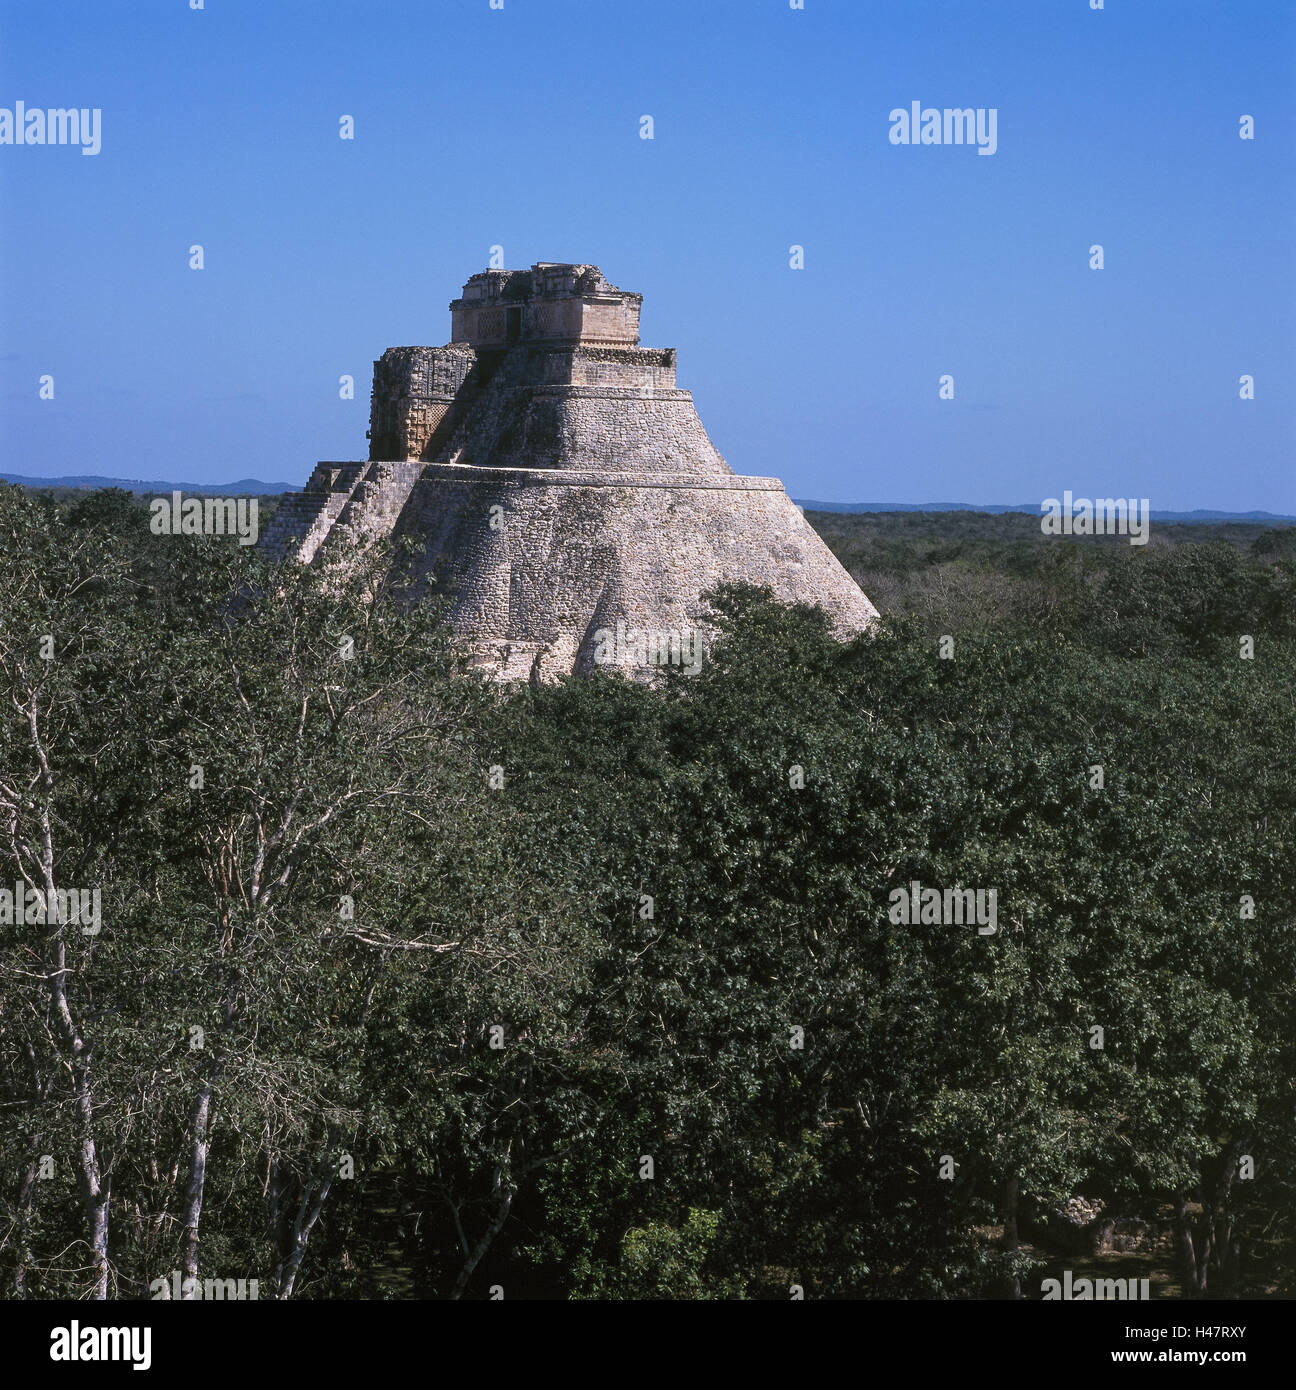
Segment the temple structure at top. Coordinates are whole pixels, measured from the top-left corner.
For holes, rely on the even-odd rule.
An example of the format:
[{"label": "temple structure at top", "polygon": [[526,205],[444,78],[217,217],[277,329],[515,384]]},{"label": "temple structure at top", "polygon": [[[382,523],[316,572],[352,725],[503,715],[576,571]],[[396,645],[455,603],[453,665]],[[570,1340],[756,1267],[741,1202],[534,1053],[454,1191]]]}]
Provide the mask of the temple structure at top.
[{"label": "temple structure at top", "polygon": [[470,463],[478,466],[583,468],[607,466],[653,471],[730,472],[698,421],[690,392],[677,389],[675,350],[638,347],[641,295],[613,287],[594,265],[541,262],[526,271],[490,270],[472,276],[450,306],[452,342],[442,347],[390,347],[375,364],[369,437],[370,459]]},{"label": "temple structure at top", "polygon": [[638,343],[641,295],[611,286],[596,266],[540,262],[525,271],[489,270],[471,276],[460,298],[451,301],[452,340],[478,348],[506,347],[523,341],[634,348]]}]

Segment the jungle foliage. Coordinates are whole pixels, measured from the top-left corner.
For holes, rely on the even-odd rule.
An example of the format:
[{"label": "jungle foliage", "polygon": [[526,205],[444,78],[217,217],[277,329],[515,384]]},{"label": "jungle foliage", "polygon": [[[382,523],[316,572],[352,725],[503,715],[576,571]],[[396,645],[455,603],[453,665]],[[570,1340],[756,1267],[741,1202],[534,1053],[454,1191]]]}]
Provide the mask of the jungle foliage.
[{"label": "jungle foliage", "polygon": [[[348,573],[265,565],[229,541],[150,536],[140,504],[113,492],[64,499],[0,488],[0,886],[101,890],[102,927],[22,921],[0,927],[0,1263],[5,1297],[144,1297],[170,1276],[259,1279],[262,1296],[656,1298],[969,1298],[1029,1293],[1037,1266],[1016,1235],[1077,1193],[1172,1231],[1180,1290],[1190,1296],[1292,1294],[1296,1223],[1296,858],[1292,756],[1296,717],[1296,562],[1282,532],[1232,539],[1211,527],[1145,548],[1037,539],[1006,523],[814,517],[885,614],[878,632],[840,644],[821,615],[743,588],[713,595],[721,633],[700,673],[651,688],[614,677],[504,690],[465,676],[436,606],[405,604],[378,556]],[[894,923],[891,893],[912,884],[995,888],[998,929]]]}]

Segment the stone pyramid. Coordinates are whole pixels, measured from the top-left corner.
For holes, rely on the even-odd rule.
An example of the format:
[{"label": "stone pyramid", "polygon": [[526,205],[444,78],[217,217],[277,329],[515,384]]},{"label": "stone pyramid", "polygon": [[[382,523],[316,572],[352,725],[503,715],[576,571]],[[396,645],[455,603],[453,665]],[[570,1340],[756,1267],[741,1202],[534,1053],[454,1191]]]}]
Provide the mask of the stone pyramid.
[{"label": "stone pyramid", "polygon": [[645,680],[666,660],[687,663],[708,630],[703,593],[721,581],[767,584],[781,601],[815,603],[827,611],[841,637],[862,631],[878,614],[774,478],[736,475],[710,441],[687,391],[676,387],[675,350],[639,347],[640,295],[612,287],[595,266],[541,262],[524,271],[490,270],[472,276],[451,307],[453,340],[444,347],[390,347],[375,364],[368,461],[319,463],[303,492],[284,500],[260,542],[273,558],[342,554],[376,531],[416,539],[418,590],[436,585],[448,594],[450,619],[484,673],[506,678],[552,679],[607,663]]}]

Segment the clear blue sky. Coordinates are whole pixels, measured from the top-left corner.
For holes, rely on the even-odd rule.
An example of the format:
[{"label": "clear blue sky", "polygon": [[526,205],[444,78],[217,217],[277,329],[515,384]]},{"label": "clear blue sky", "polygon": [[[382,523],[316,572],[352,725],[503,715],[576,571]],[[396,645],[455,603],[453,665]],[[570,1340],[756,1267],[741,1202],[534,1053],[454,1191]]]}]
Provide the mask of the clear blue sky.
[{"label": "clear blue sky", "polygon": [[[784,0],[504,0],[259,0],[68,0],[42,4],[0,0],[0,105],[102,107],[102,152],[0,145],[0,471],[46,476],[71,473],[216,482],[250,476],[301,483],[317,459],[365,458],[371,361],[390,345],[447,341],[450,300],[498,242],[511,268],[542,260],[594,261],[615,284],[644,293],[643,343],[679,348],[679,372],[716,444],[737,472],[782,476],[793,495],[828,500],[1022,502],[1060,494],[1149,497],[1154,508],[1296,509],[1296,3],[1286,0],[1085,0],[807,0],[799,13]],[[998,150],[891,145],[888,112],[917,100],[926,106],[998,108]],[[357,399],[338,400],[340,374],[356,376]],[[41,374],[55,376],[55,400],[37,399]],[[341,114],[355,117],[355,141],[337,138]],[[205,247],[206,269],[188,269],[190,244]],[[1105,247],[1106,269],[1088,269],[1090,244]],[[1241,374],[1254,375],[1256,400],[1238,399]],[[805,270],[787,268],[792,243],[805,246]],[[941,374],[954,376],[955,400],[937,399]],[[1255,141],[1237,138],[1242,114],[1255,117]],[[655,118],[655,140],[639,139],[641,114]]]}]

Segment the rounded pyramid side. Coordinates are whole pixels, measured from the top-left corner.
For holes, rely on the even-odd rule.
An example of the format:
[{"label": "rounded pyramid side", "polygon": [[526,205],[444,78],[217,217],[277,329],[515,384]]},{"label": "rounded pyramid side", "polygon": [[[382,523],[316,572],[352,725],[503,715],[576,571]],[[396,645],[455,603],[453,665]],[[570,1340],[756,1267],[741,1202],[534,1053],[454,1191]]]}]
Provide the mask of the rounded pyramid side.
[{"label": "rounded pyramid side", "polygon": [[449,593],[451,621],[489,663],[494,650],[507,675],[554,676],[587,670],[600,659],[599,634],[614,631],[670,633],[709,628],[705,593],[725,581],[766,585],[780,601],[815,604],[824,609],[841,638],[863,631],[878,619],[876,610],[775,479],[727,475],[704,480],[689,476],[490,469],[428,464],[403,510],[398,531],[424,547],[415,569],[421,585],[435,584]]}]

